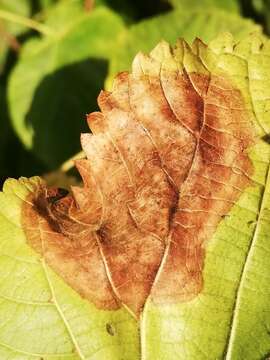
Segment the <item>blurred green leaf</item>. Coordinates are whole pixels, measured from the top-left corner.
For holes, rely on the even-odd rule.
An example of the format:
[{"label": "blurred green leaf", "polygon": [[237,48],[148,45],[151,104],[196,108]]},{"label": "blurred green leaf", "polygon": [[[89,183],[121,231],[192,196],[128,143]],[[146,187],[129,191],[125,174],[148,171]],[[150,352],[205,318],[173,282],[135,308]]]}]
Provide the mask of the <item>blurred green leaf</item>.
[{"label": "blurred green leaf", "polygon": [[204,7],[220,8],[223,9],[237,13],[241,12],[240,11],[240,1],[238,0],[199,0],[201,1],[193,0],[169,0],[170,3],[176,8],[181,8],[185,10],[186,10],[192,7],[197,7],[197,8],[202,10],[203,12]]},{"label": "blurred green leaf", "polygon": [[45,15],[45,24],[55,31],[56,35],[59,32],[67,32],[70,26],[74,25],[75,21],[80,21],[83,16],[89,14],[85,9],[83,0],[63,0],[57,2],[54,6],[50,6],[46,8]]},{"label": "blurred green leaf", "polygon": [[39,0],[39,4],[41,9],[46,8],[50,6],[55,3],[56,3],[57,0]]},{"label": "blurred green leaf", "polygon": [[119,43],[118,50],[113,59],[110,65],[110,72],[106,84],[110,88],[112,79],[117,72],[130,69],[131,62],[135,54],[140,51],[146,52],[150,51],[153,46],[162,39],[166,40],[171,43],[175,42],[177,38],[182,37],[191,42],[194,38],[198,37],[207,42],[214,38],[218,34],[224,31],[228,31],[232,33],[237,40],[251,32],[257,31],[261,31],[261,27],[250,20],[242,18],[236,14],[228,12],[218,8],[193,6],[189,6],[187,1],[185,12],[182,7],[167,14],[152,18],[141,22],[130,27],[129,31],[125,31],[119,38]]},{"label": "blurred green leaf", "polygon": [[88,13],[82,8],[75,7],[81,2],[71,1],[60,9],[57,5],[55,12],[50,11],[46,25],[55,30],[55,35],[28,41],[22,50],[20,59],[10,78],[8,92],[9,106],[14,128],[25,146],[30,149],[51,169],[56,167],[80,149],[79,134],[86,129],[85,114],[96,109],[96,97],[103,85],[107,72],[107,62],[113,53],[118,33],[124,28],[121,18],[107,8],[100,7]]},{"label": "blurred green leaf", "polygon": [[[1,38],[0,45],[0,75],[3,70],[7,54],[9,48],[13,48],[15,50],[19,50],[19,44],[17,40],[16,41],[16,36],[27,30],[24,26],[11,22],[5,20],[0,18],[0,40]],[[0,0],[0,10],[10,11],[10,12],[21,15],[26,16],[26,17],[30,15],[30,0]]]},{"label": "blurred green leaf", "polygon": [[5,176],[7,172],[4,165],[5,161],[5,157],[6,153],[5,152],[5,148],[7,143],[8,135],[8,124],[7,120],[5,104],[4,92],[4,88],[1,84],[0,87],[0,181],[1,183],[1,178]]},{"label": "blurred green leaf", "polygon": [[254,9],[257,13],[260,18],[259,20],[264,23],[266,33],[269,35],[270,35],[270,0],[252,0],[252,4]]},{"label": "blurred green leaf", "polygon": [[263,13],[266,1],[262,0],[252,0],[252,4],[256,12],[261,13]]},{"label": "blurred green leaf", "polygon": [[0,187],[4,181],[8,177],[17,177],[21,175],[29,176],[33,174],[39,172],[41,173],[47,170],[42,166],[42,165],[35,157],[24,149],[15,135],[12,128],[10,123],[6,99],[6,89],[4,85],[4,81],[1,82],[0,89]]}]

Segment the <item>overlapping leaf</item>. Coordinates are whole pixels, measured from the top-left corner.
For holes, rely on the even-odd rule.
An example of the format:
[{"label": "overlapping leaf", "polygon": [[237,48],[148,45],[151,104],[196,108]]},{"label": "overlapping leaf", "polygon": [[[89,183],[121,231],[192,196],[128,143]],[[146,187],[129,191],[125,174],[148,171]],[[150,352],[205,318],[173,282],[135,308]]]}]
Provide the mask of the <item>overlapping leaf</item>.
[{"label": "overlapping leaf", "polygon": [[[27,148],[31,149],[49,168],[53,168],[73,155],[79,148],[78,135],[84,128],[81,121],[89,107],[95,108],[94,101],[107,73],[108,59],[111,55],[114,45],[113,41],[108,41],[109,37],[115,38],[123,26],[121,18],[110,10],[103,7],[99,7],[91,12],[85,11],[80,2],[76,1],[62,3],[49,11],[46,23],[55,33],[40,39],[31,39],[22,50],[20,62],[11,75],[8,96],[12,120],[15,130]],[[59,147],[59,136],[63,141]]]},{"label": "overlapping leaf", "polygon": [[234,1],[230,2],[210,1],[199,2],[195,1],[178,1],[176,0],[177,5],[174,11],[142,21],[132,26],[127,30],[121,34],[117,51],[110,64],[110,71],[107,82],[109,87],[114,77],[117,72],[130,69],[130,65],[134,56],[139,51],[149,52],[161,38],[174,44],[178,37],[184,37],[189,43],[198,35],[204,41],[208,42],[214,38],[222,31],[228,31],[232,33],[236,39],[240,39],[252,32],[260,31],[260,27],[251,20],[240,17],[236,12],[232,10]]},{"label": "overlapping leaf", "polygon": [[[75,135],[84,130],[80,120],[89,108],[94,109],[95,105],[94,101],[99,88],[103,86],[103,80],[107,77],[109,68],[109,77],[111,81],[117,72],[129,69],[133,57],[139,50],[148,51],[162,38],[173,43],[180,35],[190,41],[199,33],[202,39],[208,41],[224,28],[240,38],[247,33],[260,29],[252,21],[242,19],[238,15],[208,4],[201,8],[193,4],[181,3],[181,8],[148,20],[143,21],[125,30],[120,18],[114,13],[99,6],[90,12],[86,12],[81,1],[65,1],[48,9],[47,14],[46,25],[55,31],[56,35],[42,40],[29,40],[22,51],[22,55],[10,79],[8,98],[13,125],[22,142],[38,156],[42,159],[48,168],[54,168],[78,151],[79,145]],[[62,139],[61,147],[58,140],[60,134]]]},{"label": "overlapping leaf", "polygon": [[231,12],[239,13],[240,7],[240,3],[236,0],[207,0],[203,0],[199,2],[194,1],[182,0],[170,0],[170,3],[176,8],[182,8],[180,9],[185,10],[189,7],[197,7],[198,9],[203,7],[205,8],[206,7],[214,9],[219,8],[227,10]]},{"label": "overlapping leaf", "polygon": [[[8,50],[10,48],[17,51],[19,50],[19,42],[16,40],[16,36],[22,33],[27,30],[24,26],[12,23],[2,19],[0,19],[0,34],[1,38],[0,47],[0,74],[1,74],[4,66]],[[0,0],[0,10],[9,11],[19,15],[28,16],[30,15],[30,3],[26,0],[17,1],[11,0]]]}]

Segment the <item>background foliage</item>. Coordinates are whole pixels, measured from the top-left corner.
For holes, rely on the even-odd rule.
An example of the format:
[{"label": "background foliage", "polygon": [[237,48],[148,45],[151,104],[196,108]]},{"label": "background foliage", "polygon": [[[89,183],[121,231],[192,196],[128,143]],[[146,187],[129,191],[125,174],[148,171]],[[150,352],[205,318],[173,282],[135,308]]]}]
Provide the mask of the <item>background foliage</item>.
[{"label": "background foliage", "polygon": [[85,114],[97,109],[96,98],[101,88],[110,88],[113,76],[119,71],[129,70],[132,57],[139,51],[148,51],[162,38],[174,43],[177,37],[185,37],[189,42],[197,36],[208,42],[222,31],[231,31],[237,38],[254,31],[262,31],[266,34],[270,34],[270,0],[139,0],[135,1],[113,0],[0,0],[0,179],[1,183],[8,177],[27,176],[50,173],[56,170],[69,158],[80,151],[79,133],[88,131],[85,120]]}]

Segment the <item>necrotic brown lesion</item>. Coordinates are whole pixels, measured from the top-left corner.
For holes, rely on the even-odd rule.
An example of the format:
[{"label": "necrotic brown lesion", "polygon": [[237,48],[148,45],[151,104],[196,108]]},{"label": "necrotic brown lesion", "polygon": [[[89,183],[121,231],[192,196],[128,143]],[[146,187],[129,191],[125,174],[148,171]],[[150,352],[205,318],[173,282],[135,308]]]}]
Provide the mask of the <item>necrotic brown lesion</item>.
[{"label": "necrotic brown lesion", "polygon": [[28,199],[34,206],[24,203],[23,222],[28,242],[65,281],[83,296],[100,308],[114,309],[124,304],[137,317],[150,293],[153,300],[160,303],[187,301],[197,295],[203,287],[202,274],[206,244],[211,238],[221,220],[230,210],[250,181],[253,167],[246,151],[252,143],[251,128],[240,92],[225,78],[192,73],[168,73],[159,77],[122,73],[117,77],[113,92],[102,92],[99,98],[101,113],[94,113],[87,119],[94,135],[83,135],[82,144],[88,159],[76,163],[84,181],[84,188],[73,188],[73,194],[67,196],[58,191],[41,186]]},{"label": "necrotic brown lesion", "polygon": [[[249,185],[252,172],[252,164],[248,156],[247,150],[253,142],[250,122],[244,107],[240,92],[232,87],[225,78],[212,77],[209,81],[207,91],[202,97],[204,106],[203,115],[203,121],[197,138],[197,142],[191,166],[187,176],[180,188],[178,207],[174,215],[172,230],[170,234],[171,240],[166,260],[159,278],[153,290],[152,295],[155,301],[164,302],[186,301],[193,298],[201,291],[203,284],[202,272],[205,253],[205,245],[211,238],[216,229],[218,224],[229,211],[239,198],[245,187]],[[197,80],[198,75],[193,76],[193,82]]]}]

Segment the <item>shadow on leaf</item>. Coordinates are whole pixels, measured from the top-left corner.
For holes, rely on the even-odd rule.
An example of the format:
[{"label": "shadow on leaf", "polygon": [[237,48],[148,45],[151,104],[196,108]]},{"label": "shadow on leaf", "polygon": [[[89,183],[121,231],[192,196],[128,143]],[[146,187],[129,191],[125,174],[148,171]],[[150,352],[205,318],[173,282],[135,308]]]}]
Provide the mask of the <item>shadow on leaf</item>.
[{"label": "shadow on leaf", "polygon": [[50,169],[54,169],[77,152],[80,151],[80,133],[85,131],[89,132],[85,118],[86,114],[97,109],[97,105],[96,98],[103,86],[108,66],[107,61],[100,59],[92,59],[92,58],[63,67],[48,75],[44,78],[38,87],[33,98],[31,106],[26,118],[26,123],[32,127],[34,131],[33,146],[32,151],[40,157]]}]

